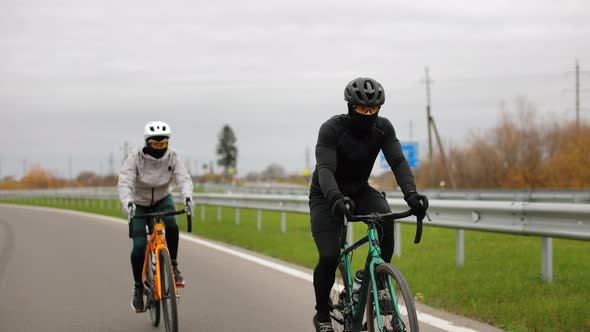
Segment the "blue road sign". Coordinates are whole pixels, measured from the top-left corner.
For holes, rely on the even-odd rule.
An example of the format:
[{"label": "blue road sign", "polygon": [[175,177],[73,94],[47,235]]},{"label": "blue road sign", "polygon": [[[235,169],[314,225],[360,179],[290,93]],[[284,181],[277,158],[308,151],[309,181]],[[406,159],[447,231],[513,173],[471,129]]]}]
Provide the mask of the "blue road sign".
[{"label": "blue road sign", "polygon": [[[415,169],[419,167],[419,147],[418,142],[414,141],[409,141],[407,142],[401,142],[402,150],[405,157],[409,164],[410,168]],[[381,167],[386,168],[390,168],[382,152],[380,154],[380,163]]]}]

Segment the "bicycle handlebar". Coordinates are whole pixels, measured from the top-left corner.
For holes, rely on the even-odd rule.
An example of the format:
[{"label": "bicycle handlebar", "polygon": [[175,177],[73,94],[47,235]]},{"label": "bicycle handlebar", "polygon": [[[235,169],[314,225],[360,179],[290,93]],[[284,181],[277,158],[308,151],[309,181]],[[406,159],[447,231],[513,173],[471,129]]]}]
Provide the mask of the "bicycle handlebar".
[{"label": "bicycle handlebar", "polygon": [[[134,215],[133,218],[139,218],[158,217],[162,217],[178,215],[184,214],[187,212],[184,210],[176,210],[178,211],[173,211],[157,212],[147,213],[140,215]],[[192,216],[191,214],[187,214],[187,232],[191,233],[192,231]]]},{"label": "bicycle handlebar", "polygon": [[[374,213],[366,215],[352,215],[346,222],[358,222],[362,221],[365,222],[379,220],[383,220],[386,218],[393,220],[405,218],[413,215],[413,211],[411,209],[400,213],[391,212],[387,213]],[[416,233],[414,243],[417,244],[421,241],[422,232],[423,224],[423,219],[417,218]]]}]

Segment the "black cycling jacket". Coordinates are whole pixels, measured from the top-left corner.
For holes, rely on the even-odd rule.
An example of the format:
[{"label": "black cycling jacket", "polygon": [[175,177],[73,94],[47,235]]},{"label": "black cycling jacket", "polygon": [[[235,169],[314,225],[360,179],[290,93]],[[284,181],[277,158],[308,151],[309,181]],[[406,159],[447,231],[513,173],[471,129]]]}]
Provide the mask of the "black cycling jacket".
[{"label": "black cycling jacket", "polygon": [[394,128],[388,119],[378,116],[375,125],[370,133],[365,135],[357,134],[351,130],[350,125],[351,118],[346,114],[333,116],[321,126],[315,151],[316,157],[316,166],[313,174],[310,195],[321,194],[327,199],[331,207],[339,199],[345,196],[352,196],[361,188],[368,185],[368,180],[379,151],[383,151],[384,155],[394,174],[397,182],[406,197],[410,194],[416,192],[415,180],[408,163],[403,155],[401,145],[396,136]]}]

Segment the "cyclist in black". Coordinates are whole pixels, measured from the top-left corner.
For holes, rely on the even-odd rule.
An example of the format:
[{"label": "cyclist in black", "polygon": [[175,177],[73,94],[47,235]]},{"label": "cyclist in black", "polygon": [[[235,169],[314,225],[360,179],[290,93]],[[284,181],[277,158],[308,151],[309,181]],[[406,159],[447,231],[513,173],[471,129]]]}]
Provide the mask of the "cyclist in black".
[{"label": "cyclist in black", "polygon": [[[332,332],[333,328],[329,314],[329,295],[335,280],[335,272],[340,252],[339,235],[344,216],[350,216],[352,212],[359,214],[376,212],[383,213],[390,212],[389,206],[383,195],[368,184],[368,179],[379,151],[382,150],[408,205],[414,210],[414,214],[420,218],[425,216],[426,211],[422,204],[427,198],[417,192],[413,174],[402,152],[401,146],[391,123],[385,118],[377,115],[386,98],[382,85],[373,79],[359,77],[348,83],[343,94],[348,104],[348,114],[336,115],[321,125],[316,146],[316,167],[313,175],[310,193],[311,230],[319,253],[319,261],[314,271],[314,284],[316,300],[316,314],[312,320],[317,332]],[[390,263],[393,253],[393,223],[387,222],[378,227],[383,259]]]}]

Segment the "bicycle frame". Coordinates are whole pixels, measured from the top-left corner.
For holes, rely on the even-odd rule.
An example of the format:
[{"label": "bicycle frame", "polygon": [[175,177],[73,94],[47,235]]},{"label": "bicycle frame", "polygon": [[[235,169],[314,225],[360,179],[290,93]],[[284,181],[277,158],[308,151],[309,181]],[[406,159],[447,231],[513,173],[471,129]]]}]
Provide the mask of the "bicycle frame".
[{"label": "bicycle frame", "polygon": [[[151,252],[156,262],[156,270],[154,273],[154,283],[153,288],[147,287],[146,288],[154,291],[153,297],[156,302],[162,299],[161,289],[160,270],[161,269],[160,264],[159,253],[163,250],[168,251],[168,248],[166,244],[164,230],[164,226],[161,218],[158,218],[155,222],[153,218],[147,221],[149,231],[151,231],[149,235],[150,239],[148,243],[145,255],[142,277],[144,285],[146,285],[147,268],[151,268],[151,262],[149,262],[149,253]],[[174,281],[173,284],[175,296],[179,295]]]},{"label": "bicycle frame", "polygon": [[[378,291],[374,273],[376,266],[385,263],[381,256],[377,230],[372,222],[367,229],[369,234],[349,247],[344,240],[339,261],[344,267],[343,278],[347,278],[343,285],[348,288],[345,293],[347,297],[346,300],[347,304],[351,306],[351,311],[353,331],[361,331],[363,320],[363,313],[365,312],[367,299],[370,291],[376,299]],[[352,252],[368,242],[369,246],[369,250],[364,269],[364,275],[359,292],[358,300],[355,304],[352,298],[352,288],[353,282],[352,277],[351,256]],[[382,325],[380,314],[380,308],[375,306],[376,316],[379,326]],[[400,314],[397,304],[397,300],[395,296],[391,296],[394,301],[394,307],[399,318]],[[391,280],[387,280],[390,293],[395,294]],[[369,290],[369,283],[373,286]]]}]

